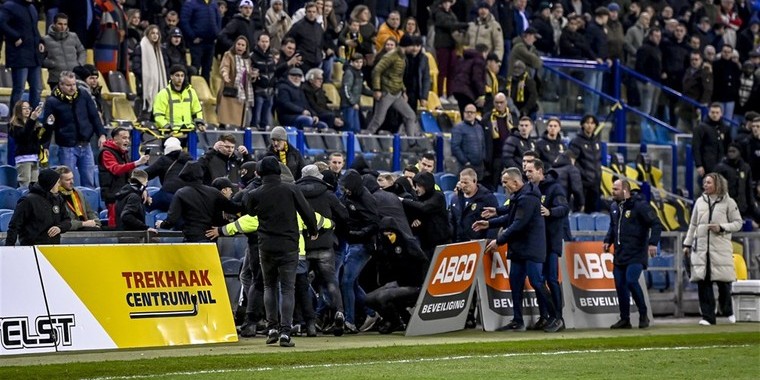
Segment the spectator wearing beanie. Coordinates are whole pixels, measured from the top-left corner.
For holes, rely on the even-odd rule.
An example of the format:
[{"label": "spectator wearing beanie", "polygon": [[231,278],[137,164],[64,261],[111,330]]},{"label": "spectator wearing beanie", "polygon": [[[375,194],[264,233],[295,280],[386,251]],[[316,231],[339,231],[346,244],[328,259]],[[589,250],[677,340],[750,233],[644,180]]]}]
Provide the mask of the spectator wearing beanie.
[{"label": "spectator wearing beanie", "polygon": [[102,121],[103,118],[103,101],[101,92],[102,88],[99,83],[99,72],[95,66],[91,64],[85,64],[73,68],[73,72],[76,77],[76,82],[78,89],[81,89],[88,93],[94,100],[98,113]]},{"label": "spectator wearing beanie", "polygon": [[169,67],[176,65],[188,66],[185,43],[181,29],[175,27],[171,29],[169,33],[164,40],[163,46],[166,52],[165,57],[169,63]]},{"label": "spectator wearing beanie", "polygon": [[161,189],[152,195],[153,201],[147,210],[160,210],[166,212],[168,210],[175,192],[184,186],[184,181],[179,178],[180,173],[185,164],[192,159],[190,155],[181,148],[180,142],[177,138],[171,137],[164,142],[164,152],[145,170],[148,174],[150,179],[158,177],[161,184]]},{"label": "spectator wearing beanie", "polygon": [[285,164],[293,175],[296,181],[301,177],[302,169],[305,165],[304,159],[300,152],[294,147],[289,144],[287,134],[284,128],[279,126],[272,129],[270,136],[270,144],[266,152],[263,157],[271,156],[276,158],[280,162]]},{"label": "spectator wearing beanie", "polygon": [[51,169],[43,169],[39,175],[38,182],[29,188],[29,193],[20,200],[17,204],[10,222],[5,243],[6,246],[15,246],[17,239],[22,246],[60,244],[60,235],[70,229],[71,223],[65,203],[58,193],[59,189],[59,173]]}]

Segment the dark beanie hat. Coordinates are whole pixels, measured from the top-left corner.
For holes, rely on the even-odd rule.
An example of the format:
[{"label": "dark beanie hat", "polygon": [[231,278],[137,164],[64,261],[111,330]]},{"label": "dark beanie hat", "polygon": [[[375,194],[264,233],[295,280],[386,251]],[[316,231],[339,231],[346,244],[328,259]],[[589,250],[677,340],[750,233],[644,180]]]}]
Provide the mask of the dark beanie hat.
[{"label": "dark beanie hat", "polygon": [[52,169],[44,169],[40,171],[38,178],[38,183],[41,188],[47,192],[49,192],[57,183],[61,175],[56,171]]},{"label": "dark beanie hat", "polygon": [[172,75],[177,72],[181,71],[186,74],[187,74],[187,70],[185,66],[181,64],[175,64],[171,66],[169,70],[169,75]]},{"label": "dark beanie hat", "polygon": [[220,177],[213,180],[211,186],[221,191],[225,188],[234,188],[234,186],[230,179],[226,177]]},{"label": "dark beanie hat", "polygon": [[84,81],[89,77],[95,75],[100,75],[97,69],[94,65],[88,64],[75,67],[72,70],[75,75],[76,75],[77,79]]},{"label": "dark beanie hat", "polygon": [[279,161],[275,157],[269,156],[263,158],[258,165],[258,174],[262,177],[266,175],[280,175],[281,171]]}]

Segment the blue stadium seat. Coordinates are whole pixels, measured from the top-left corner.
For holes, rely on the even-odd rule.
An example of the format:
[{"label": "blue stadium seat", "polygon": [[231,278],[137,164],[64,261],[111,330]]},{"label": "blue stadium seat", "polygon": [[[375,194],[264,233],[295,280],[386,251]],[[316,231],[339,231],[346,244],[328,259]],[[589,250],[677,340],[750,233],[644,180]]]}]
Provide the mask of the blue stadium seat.
[{"label": "blue stadium seat", "polygon": [[147,184],[148,187],[156,187],[160,188],[161,186],[160,178],[159,177],[155,177],[151,179],[150,179]]},{"label": "blue stadium seat", "polygon": [[225,257],[221,258],[222,262],[222,267],[225,277],[225,281],[228,292],[228,297],[233,308],[237,305],[240,298],[241,286],[242,286],[239,278],[239,274],[242,263],[242,261],[235,258]]},{"label": "blue stadium seat", "polygon": [[108,211],[107,209],[105,210],[100,211],[99,215],[99,219],[108,219]]},{"label": "blue stadium seat", "polygon": [[7,209],[15,209],[16,205],[21,197],[21,195],[16,189],[7,187],[0,189],[0,208]]},{"label": "blue stadium seat", "polygon": [[592,214],[594,218],[594,222],[595,230],[598,231],[608,231],[610,224],[610,218],[609,214],[599,213],[595,213],[593,214]]},{"label": "blue stadium seat", "polygon": [[648,288],[657,290],[662,292],[669,289],[675,281],[675,270],[651,270],[657,268],[674,268],[674,264],[675,256],[671,254],[672,255],[659,255],[649,259],[649,269],[646,276]]},{"label": "blue stadium seat", "polygon": [[439,187],[440,187],[442,191],[454,190],[459,180],[457,176],[453,174],[449,173],[445,173],[447,174],[442,175],[440,179]]},{"label": "blue stadium seat", "polygon": [[578,231],[595,231],[595,224],[593,216],[589,214],[584,214],[578,213],[580,214],[576,214],[577,223],[577,227]]},{"label": "blue stadium seat", "polygon": [[447,208],[450,206],[456,194],[453,190],[447,190],[443,192],[446,198],[446,202]]},{"label": "blue stadium seat", "polygon": [[18,187],[18,174],[17,170],[14,166],[6,165],[0,165],[0,185],[8,186],[14,188]]},{"label": "blue stadium seat", "polygon": [[99,189],[92,189],[84,187],[76,187],[81,192],[85,199],[88,203],[96,212],[105,208],[101,208],[101,200],[100,193]]},{"label": "blue stadium seat", "polygon": [[159,187],[149,186],[146,189],[149,195],[152,197],[156,192],[160,190],[160,185]]},{"label": "blue stadium seat", "polygon": [[9,212],[11,213],[6,213],[0,214],[0,232],[7,232],[8,230],[9,224],[13,215],[13,212]]},{"label": "blue stadium seat", "polygon": [[7,213],[12,213],[15,211],[12,209],[0,209],[0,215]]},{"label": "blue stadium seat", "polygon": [[568,215],[569,224],[571,232],[572,231],[578,231],[578,227],[577,218],[578,214],[576,213],[572,213]]},{"label": "blue stadium seat", "polygon": [[298,129],[294,127],[285,127],[287,133],[288,139],[288,144],[293,147],[297,147],[297,137]]},{"label": "blue stadium seat", "polygon": [[[437,173],[433,173],[435,181],[435,183],[439,185],[440,186],[441,181],[441,177],[445,174],[449,174],[445,172],[435,172]],[[398,174],[401,175],[401,173]]]},{"label": "blue stadium seat", "polygon": [[506,194],[502,193],[494,193],[495,198],[496,196],[497,203],[499,206],[503,206],[506,202],[507,198],[508,198]]}]

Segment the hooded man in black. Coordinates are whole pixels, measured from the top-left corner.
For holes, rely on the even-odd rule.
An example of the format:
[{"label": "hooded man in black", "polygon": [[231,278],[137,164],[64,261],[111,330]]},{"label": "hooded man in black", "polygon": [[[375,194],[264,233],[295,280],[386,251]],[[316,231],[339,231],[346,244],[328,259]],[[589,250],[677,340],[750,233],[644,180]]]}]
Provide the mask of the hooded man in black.
[{"label": "hooded man in black", "polygon": [[149,205],[148,210],[155,210],[168,211],[175,192],[184,186],[184,182],[178,177],[187,162],[192,160],[192,157],[186,152],[182,150],[179,139],[170,136],[164,143],[164,154],[160,156],[145,169],[150,179],[158,177],[161,184],[160,190],[152,194],[152,203]]},{"label": "hooded man in black", "polygon": [[[295,301],[295,279],[299,256],[299,240],[300,232],[299,214],[307,228],[307,233],[315,240],[318,236],[317,222],[312,208],[296,185],[283,183],[279,161],[274,157],[265,157],[258,163],[257,172],[262,179],[262,185],[248,194],[245,212],[252,216],[258,216],[260,225],[258,232],[259,236],[259,248],[264,286],[264,299],[268,331],[267,345],[279,341],[281,347],[294,347],[290,335],[293,319],[293,312]],[[279,330],[278,327],[278,288],[280,293],[279,312]]]},{"label": "hooded man in black", "polygon": [[[345,319],[342,297],[337,282],[334,247],[337,241],[332,230],[326,230],[318,239],[305,242],[306,258],[320,281],[325,286],[329,305],[336,309],[334,335],[338,336],[343,334]],[[322,180],[323,176],[315,165],[308,165],[303,168],[301,178],[295,184],[303,193],[306,199],[315,211],[324,217],[343,225],[348,218],[348,212],[345,207],[338,199],[332,190],[332,186]]]},{"label": "hooded man in black", "polygon": [[443,193],[435,190],[435,179],[432,173],[427,172],[423,172],[416,175],[413,180],[418,197],[417,201],[405,199],[402,202],[408,215],[415,221],[412,224],[412,229],[419,240],[420,244],[428,259],[431,260],[436,246],[449,243],[451,238],[451,234],[448,214],[446,206],[446,199]]},{"label": "hooded man in black", "polygon": [[29,193],[20,199],[17,204],[10,222],[5,243],[6,246],[15,246],[17,238],[22,246],[60,244],[60,235],[70,229],[71,223],[66,207],[65,201],[58,195],[59,186],[58,182],[60,175],[52,169],[45,169],[39,172],[38,182],[29,187]]},{"label": "hooded man in black", "polygon": [[148,174],[144,171],[136,168],[132,173],[128,183],[121,188],[116,194],[116,225],[117,229],[129,231],[143,231],[147,230],[156,231],[145,223],[145,211],[143,194],[146,190],[146,184],[148,180]]},{"label": "hooded man in black", "polygon": [[366,296],[363,290],[359,285],[357,281],[362,270],[370,259],[375,247],[379,221],[377,204],[375,199],[363,185],[361,175],[355,169],[350,169],[340,178],[340,183],[344,190],[344,195],[342,200],[348,211],[348,219],[346,240],[348,245],[345,254],[341,284],[346,321],[346,330],[350,333],[356,333],[357,329],[355,325],[355,304],[363,304]]},{"label": "hooded man in black", "polygon": [[377,310],[382,317],[384,322],[379,328],[380,334],[386,334],[403,329],[409,318],[406,308],[414,305],[418,297],[430,263],[418,244],[417,240],[412,236],[403,232],[398,220],[386,217],[381,220],[380,230],[381,236],[377,256],[379,269],[386,282],[383,286],[367,294],[367,304]]},{"label": "hooded man in black", "polygon": [[180,220],[184,221],[182,230],[185,242],[206,242],[210,241],[206,236],[206,232],[213,226],[220,226],[226,224],[222,211],[234,214],[241,211],[241,207],[228,199],[217,189],[203,184],[203,170],[200,164],[194,161],[186,162],[178,177],[185,182],[186,186],[180,189],[175,193],[170,206],[166,221],[157,221],[156,228],[169,229],[177,225]]},{"label": "hooded man in black", "polygon": [[[390,192],[380,188],[376,178],[369,174],[362,175],[362,178],[364,187],[370,192],[375,199],[378,207],[378,217],[382,219],[386,217],[389,217],[399,221],[406,221],[407,217],[402,204],[399,199],[400,197]],[[409,223],[399,223],[398,228],[406,235],[413,235]]]}]

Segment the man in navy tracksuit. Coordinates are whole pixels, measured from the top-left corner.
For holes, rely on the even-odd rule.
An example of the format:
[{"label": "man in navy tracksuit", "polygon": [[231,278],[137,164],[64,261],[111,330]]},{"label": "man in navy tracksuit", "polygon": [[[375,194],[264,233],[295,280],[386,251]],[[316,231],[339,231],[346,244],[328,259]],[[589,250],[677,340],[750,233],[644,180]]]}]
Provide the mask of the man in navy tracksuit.
[{"label": "man in navy tracksuit", "polygon": [[[550,315],[555,315],[554,306],[545,287],[542,274],[543,266],[546,256],[545,223],[544,218],[541,214],[541,195],[537,186],[531,183],[523,183],[522,172],[517,168],[507,168],[502,177],[502,181],[509,192],[512,196],[507,214],[489,221],[477,221],[472,228],[477,231],[488,228],[504,227],[505,229],[495,241],[490,241],[486,248],[486,252],[490,252],[496,249],[498,245],[508,244],[507,258],[511,261],[509,276],[514,312],[514,319],[501,329],[509,331],[526,331],[522,313],[523,291],[526,276],[536,292],[536,296],[539,304],[544,303]],[[545,331],[550,331],[557,326],[558,322],[553,320],[546,326]]]},{"label": "man in navy tracksuit", "polygon": [[561,288],[558,278],[558,262],[562,252],[562,242],[566,223],[568,223],[569,206],[563,186],[556,179],[556,172],[550,171],[544,176],[544,163],[538,159],[525,164],[525,173],[530,182],[538,186],[541,193],[541,214],[545,219],[546,243],[546,259],[543,264],[543,276],[555,307],[555,314],[550,316],[544,305],[539,304],[540,318],[532,328],[536,330],[545,329],[550,321],[556,320],[551,332],[555,332],[564,329],[564,323],[562,313],[562,297]]},{"label": "man in navy tracksuit", "polygon": [[608,251],[611,244],[615,247],[613,272],[620,310],[620,320],[611,326],[612,329],[630,329],[630,301],[631,295],[639,311],[639,328],[647,328],[650,322],[647,315],[647,306],[645,302],[643,291],[639,284],[639,278],[643,270],[647,268],[648,258],[656,255],[662,229],[660,221],[652,207],[639,193],[631,194],[630,184],[626,181],[616,180],[613,184],[612,192],[615,202],[611,207],[611,221],[609,229],[604,241],[604,252]]},{"label": "man in navy tracksuit", "polygon": [[485,207],[490,207],[494,208],[498,207],[497,201],[494,195],[487,189],[478,183],[478,176],[474,169],[470,168],[466,168],[460,172],[457,195],[452,201],[450,208],[451,223],[453,227],[453,242],[464,242],[472,240],[483,239],[488,237],[488,231],[473,231],[471,227],[473,223],[480,219],[480,215]]}]

